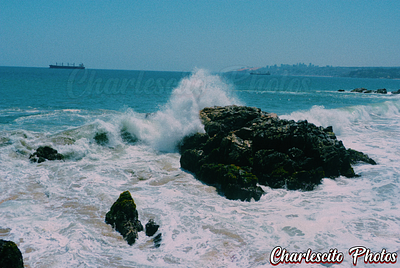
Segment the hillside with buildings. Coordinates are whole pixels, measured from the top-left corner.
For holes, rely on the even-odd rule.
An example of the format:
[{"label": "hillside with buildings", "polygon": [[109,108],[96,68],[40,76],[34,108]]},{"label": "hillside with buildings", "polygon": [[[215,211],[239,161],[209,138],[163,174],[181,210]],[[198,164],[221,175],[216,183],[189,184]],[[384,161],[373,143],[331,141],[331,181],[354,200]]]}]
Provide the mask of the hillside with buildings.
[{"label": "hillside with buildings", "polygon": [[243,68],[238,71],[249,72],[255,74],[287,75],[298,76],[323,76],[344,77],[367,78],[378,78],[393,79],[400,78],[400,67],[345,67],[321,66],[310,64],[299,63],[292,65],[286,64],[266,66],[267,67],[259,67]]}]

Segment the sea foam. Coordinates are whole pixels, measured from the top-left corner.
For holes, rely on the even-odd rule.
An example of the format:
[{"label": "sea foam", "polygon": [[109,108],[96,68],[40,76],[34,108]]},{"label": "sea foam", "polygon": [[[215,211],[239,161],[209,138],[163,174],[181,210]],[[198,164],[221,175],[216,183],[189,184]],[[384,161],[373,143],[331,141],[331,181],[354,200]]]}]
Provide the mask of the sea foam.
[{"label": "sea foam", "polygon": [[121,122],[124,128],[139,139],[157,150],[167,152],[174,151],[177,143],[185,136],[197,132],[204,132],[203,126],[199,118],[199,111],[205,107],[218,106],[223,106],[233,104],[241,104],[239,100],[233,96],[229,86],[217,75],[213,75],[203,69],[199,69],[194,71],[191,76],[183,79],[178,86],[173,91],[168,102],[155,113],[145,115],[136,113],[132,110],[128,110],[124,115]]},{"label": "sea foam", "polygon": [[400,117],[400,103],[397,99],[393,101],[387,101],[380,103],[353,106],[334,109],[328,109],[323,106],[313,106],[310,110],[293,112],[279,117],[283,119],[294,120],[306,120],[318,126],[320,125],[325,127],[332,126],[336,135],[355,134],[353,133],[348,133],[354,131],[354,124],[365,127],[370,124],[374,119],[383,120],[396,118]]}]

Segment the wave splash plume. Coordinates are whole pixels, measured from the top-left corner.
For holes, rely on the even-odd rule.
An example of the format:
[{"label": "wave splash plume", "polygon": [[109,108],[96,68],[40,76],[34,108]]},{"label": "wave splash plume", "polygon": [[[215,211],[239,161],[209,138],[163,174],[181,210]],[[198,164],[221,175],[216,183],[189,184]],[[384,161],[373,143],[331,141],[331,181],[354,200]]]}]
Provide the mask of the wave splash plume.
[{"label": "wave splash plume", "polygon": [[136,113],[130,109],[123,117],[122,124],[124,129],[134,135],[139,139],[159,151],[170,152],[175,150],[176,144],[185,136],[197,132],[205,132],[199,118],[199,111],[205,107],[220,106],[235,104],[240,105],[241,103],[231,94],[229,85],[224,82],[218,75],[213,75],[203,69],[199,69],[194,71],[192,75],[182,80],[178,86],[173,91],[168,102],[155,113],[145,115]]}]

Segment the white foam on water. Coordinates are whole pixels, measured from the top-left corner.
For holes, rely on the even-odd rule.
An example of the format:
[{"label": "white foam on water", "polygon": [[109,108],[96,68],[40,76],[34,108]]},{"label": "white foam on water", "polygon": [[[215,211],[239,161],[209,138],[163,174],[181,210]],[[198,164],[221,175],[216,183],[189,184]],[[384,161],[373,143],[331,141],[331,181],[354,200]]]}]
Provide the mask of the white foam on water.
[{"label": "white foam on water", "polygon": [[[344,254],[345,262],[331,267],[353,267],[348,251],[350,247],[361,245],[379,253],[383,247],[392,252],[400,249],[400,218],[398,197],[400,193],[399,144],[399,106],[396,101],[339,109],[327,109],[318,107],[284,116],[289,119],[304,120],[325,126],[332,125],[339,139],[348,147],[367,153],[379,163],[375,166],[357,163],[353,168],[362,177],[350,178],[324,179],[321,185],[311,192],[291,191],[263,187],[266,193],[258,202],[231,201],[219,195],[214,187],[203,184],[191,175],[180,169],[179,154],[173,152],[174,144],[184,135],[202,130],[198,117],[199,110],[206,106],[239,103],[228,95],[228,86],[220,83],[219,78],[200,70],[181,82],[168,103],[157,112],[147,116],[130,110],[98,117],[89,124],[57,133],[38,133],[26,130],[1,131],[1,136],[11,140],[0,146],[0,212],[0,238],[17,242],[23,254],[25,263],[31,267],[270,267],[269,255],[274,247],[281,246],[292,252],[303,252],[310,248],[314,251],[327,252],[334,247]],[[160,248],[155,248],[152,240],[142,232],[134,245],[129,246],[115,230],[105,223],[105,215],[121,192],[130,190],[136,204],[142,225],[152,218],[159,224],[162,240]],[[50,145],[67,156],[66,161],[48,161],[38,164],[29,162],[29,155],[40,145]],[[142,140],[133,145],[124,143],[120,136],[122,127]],[[110,143],[104,146],[96,144],[93,138],[96,132],[106,131]],[[358,267],[380,267],[372,264],[365,265],[360,258]],[[323,267],[308,263],[306,267]],[[303,265],[288,265],[288,267],[302,267]],[[76,112],[67,112],[74,118]]]},{"label": "white foam on water", "polygon": [[122,120],[125,128],[140,139],[159,151],[163,151],[170,152],[175,150],[177,142],[187,135],[198,132],[205,132],[199,118],[199,111],[206,107],[231,105],[232,104],[241,104],[232,94],[229,87],[219,76],[210,74],[202,68],[194,72],[191,76],[182,80],[176,89],[174,89],[168,102],[165,106],[161,107],[159,111],[144,118],[143,115],[139,115],[129,110]]}]

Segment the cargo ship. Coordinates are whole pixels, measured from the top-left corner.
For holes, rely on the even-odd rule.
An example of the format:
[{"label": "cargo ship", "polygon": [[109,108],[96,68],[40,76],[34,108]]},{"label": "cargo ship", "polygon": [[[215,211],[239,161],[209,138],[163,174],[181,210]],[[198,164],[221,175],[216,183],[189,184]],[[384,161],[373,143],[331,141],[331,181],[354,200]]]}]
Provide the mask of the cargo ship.
[{"label": "cargo ship", "polygon": [[50,65],[49,64],[50,68],[63,69],[85,69],[85,65],[84,67],[83,63],[79,64],[80,65],[75,66],[75,63],[71,65],[68,63],[67,65],[63,65],[63,63],[60,64],[62,65],[58,65],[57,63],[54,65]]}]

